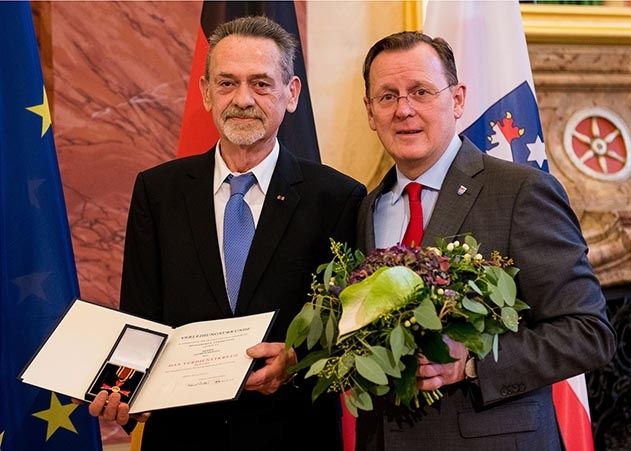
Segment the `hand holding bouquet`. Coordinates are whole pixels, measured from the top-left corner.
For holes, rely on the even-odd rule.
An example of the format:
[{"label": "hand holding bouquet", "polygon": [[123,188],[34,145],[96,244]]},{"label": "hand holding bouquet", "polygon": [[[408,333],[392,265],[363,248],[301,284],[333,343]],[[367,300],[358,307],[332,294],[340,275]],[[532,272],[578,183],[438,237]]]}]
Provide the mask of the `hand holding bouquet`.
[{"label": "hand holding bouquet", "polygon": [[[413,408],[420,406],[417,384],[418,354],[422,354],[435,363],[448,363],[452,361],[443,334],[461,343],[480,359],[492,352],[498,359],[498,335],[510,331],[517,332],[520,311],[529,307],[517,299],[514,278],[518,269],[512,266],[512,261],[495,252],[486,260],[478,252],[478,243],[470,236],[465,236],[464,243],[440,241],[437,247],[411,248],[402,245],[377,250],[365,257],[358,251],[353,251],[343,244],[331,241],[333,260],[321,266],[313,277],[311,299],[293,320],[287,332],[286,347],[297,347],[305,343],[310,352],[292,368],[294,372],[308,368],[305,377],[316,376],[318,380],[313,390],[312,400],[326,392],[346,393],[345,400],[349,411],[357,416],[357,409],[373,410],[373,397],[391,394],[395,403]],[[440,391],[422,392],[425,401],[428,405],[440,397]]]}]

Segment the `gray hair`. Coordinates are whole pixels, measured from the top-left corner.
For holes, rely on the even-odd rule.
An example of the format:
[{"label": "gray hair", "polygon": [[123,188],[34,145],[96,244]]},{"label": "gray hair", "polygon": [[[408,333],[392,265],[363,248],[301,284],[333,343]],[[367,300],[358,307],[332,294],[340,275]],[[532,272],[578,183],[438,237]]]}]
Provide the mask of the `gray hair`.
[{"label": "gray hair", "polygon": [[296,38],[277,23],[264,16],[250,16],[248,17],[241,17],[219,25],[210,36],[208,40],[210,47],[206,58],[205,69],[205,74],[208,79],[210,64],[210,59],[213,48],[223,39],[231,35],[235,35],[249,37],[270,39],[274,41],[280,50],[281,58],[281,70],[284,83],[288,83],[294,74],[294,62],[296,51],[298,44]]}]

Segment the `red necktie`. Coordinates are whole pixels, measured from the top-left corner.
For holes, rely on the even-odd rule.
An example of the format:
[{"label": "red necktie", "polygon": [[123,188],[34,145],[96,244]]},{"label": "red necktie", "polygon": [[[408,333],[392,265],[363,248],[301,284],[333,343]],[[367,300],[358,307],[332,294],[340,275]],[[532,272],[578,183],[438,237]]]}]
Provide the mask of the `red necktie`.
[{"label": "red necktie", "polygon": [[415,182],[410,182],[404,189],[408,196],[410,216],[410,220],[402,240],[402,244],[412,247],[419,247],[421,244],[423,236],[423,213],[421,199],[421,195],[422,185]]}]

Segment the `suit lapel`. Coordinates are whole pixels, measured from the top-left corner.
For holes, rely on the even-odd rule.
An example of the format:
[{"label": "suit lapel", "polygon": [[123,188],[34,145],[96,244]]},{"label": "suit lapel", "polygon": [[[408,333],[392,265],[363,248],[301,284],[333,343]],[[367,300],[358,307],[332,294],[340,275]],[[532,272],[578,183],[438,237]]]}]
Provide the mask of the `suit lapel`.
[{"label": "suit lapel", "polygon": [[449,238],[458,234],[463,223],[470,211],[483,186],[481,182],[473,178],[478,173],[484,169],[482,152],[473,145],[468,139],[464,138],[463,144],[446,175],[431,217],[424,234],[423,246],[435,246],[437,238]]},{"label": "suit lapel", "polygon": [[373,216],[377,201],[379,196],[390,189],[396,181],[396,171],[394,166],[386,173],[381,182],[362,202],[358,216],[358,246],[363,252],[367,253],[372,252],[375,248],[375,240],[374,221]]},{"label": "suit lapel", "polygon": [[283,238],[284,233],[300,201],[300,193],[294,186],[302,181],[302,173],[297,159],[281,146],[278,160],[269,186],[245,267],[237,305],[237,314],[246,313],[257,287],[279,243]]},{"label": "suit lapel", "polygon": [[205,276],[218,303],[223,315],[227,317],[232,315],[227,296],[216,230],[214,206],[213,185],[214,163],[215,165],[214,150],[208,152],[205,164],[196,166],[188,172],[189,182],[185,192],[186,206],[190,226],[200,262]]}]

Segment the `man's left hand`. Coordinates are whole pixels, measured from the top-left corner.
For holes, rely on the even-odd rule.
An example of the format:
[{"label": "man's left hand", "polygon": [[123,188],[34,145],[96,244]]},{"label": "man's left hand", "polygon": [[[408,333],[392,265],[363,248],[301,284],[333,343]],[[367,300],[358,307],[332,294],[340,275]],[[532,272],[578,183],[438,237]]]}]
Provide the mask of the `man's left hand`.
[{"label": "man's left hand", "polygon": [[285,350],[285,343],[266,343],[264,342],[250,348],[246,351],[249,356],[255,359],[265,359],[265,366],[251,374],[246,382],[245,389],[260,392],[264,394],[271,394],[277,391],[279,387],[285,383],[289,377],[287,370],[289,367],[297,363],[297,357],[293,349]]},{"label": "man's left hand", "polygon": [[443,340],[449,346],[450,355],[456,361],[445,364],[439,364],[431,362],[424,356],[419,356],[419,368],[417,374],[417,385],[419,390],[426,391],[436,390],[445,385],[456,383],[465,379],[465,366],[468,355],[468,349],[461,343],[453,340],[446,336],[443,336]]}]

